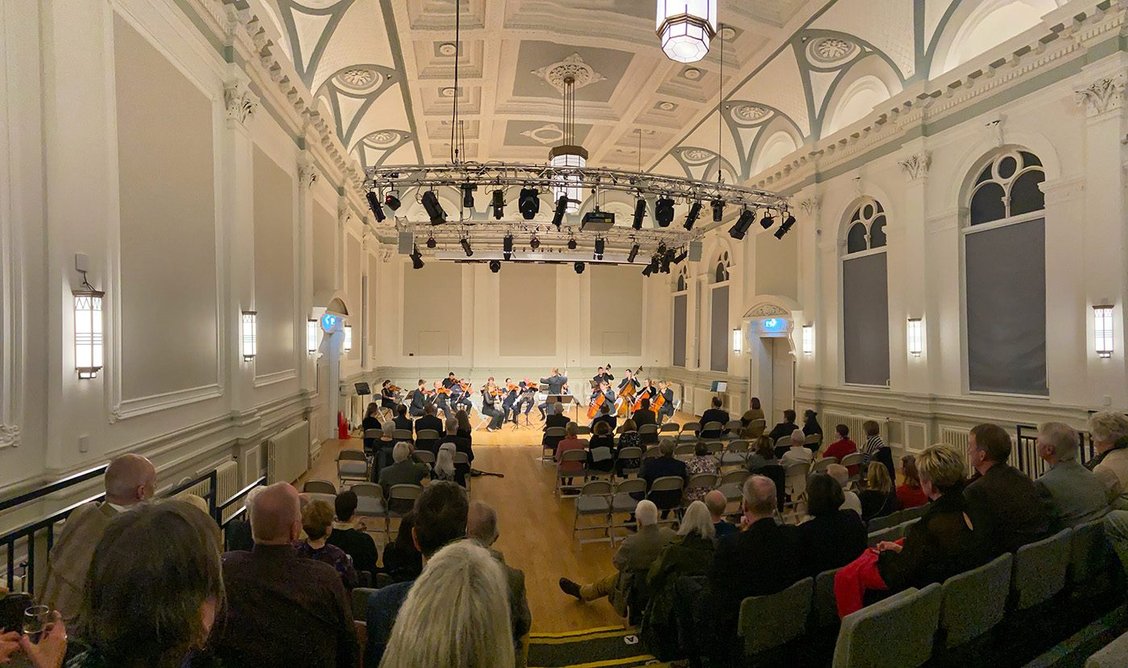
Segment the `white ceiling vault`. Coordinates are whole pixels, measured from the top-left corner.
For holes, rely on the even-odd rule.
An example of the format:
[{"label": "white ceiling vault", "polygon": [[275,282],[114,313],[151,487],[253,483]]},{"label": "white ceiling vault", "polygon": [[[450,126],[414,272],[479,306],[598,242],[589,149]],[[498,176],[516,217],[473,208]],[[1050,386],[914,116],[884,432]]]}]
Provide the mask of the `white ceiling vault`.
[{"label": "white ceiling vault", "polygon": [[769,168],[796,149],[850,125],[911,84],[942,74],[1035,25],[1066,0],[720,0],[719,19],[725,26],[723,129],[717,121],[720,38],[704,61],[686,66],[666,59],[654,34],[654,0],[463,0],[459,90],[453,89],[455,0],[259,0],[301,78],[328,112],[344,145],[364,166],[445,162],[450,158],[451,102],[458,97],[465,141],[464,159],[542,162],[561,137],[561,82],[566,73],[576,78],[576,136],[592,154],[588,164],[622,168],[648,167],[661,172],[708,178],[716,177],[718,133],[725,179],[742,181]]}]

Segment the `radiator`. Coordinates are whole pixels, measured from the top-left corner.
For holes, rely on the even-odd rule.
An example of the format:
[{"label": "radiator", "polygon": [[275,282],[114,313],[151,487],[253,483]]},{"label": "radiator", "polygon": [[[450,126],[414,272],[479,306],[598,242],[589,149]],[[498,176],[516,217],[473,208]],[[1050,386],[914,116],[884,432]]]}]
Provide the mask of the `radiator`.
[{"label": "radiator", "polygon": [[889,425],[887,419],[867,416],[849,415],[832,412],[826,412],[820,422],[826,434],[833,434],[835,426],[839,424],[845,424],[849,428],[851,437],[854,441],[860,445],[864,443],[866,438],[862,424],[869,420],[873,420],[879,424],[879,433],[885,443],[889,446]]},{"label": "radiator", "polygon": [[[216,485],[215,502],[217,506],[228,499],[242,488],[237,462],[233,460],[221,463],[216,469]],[[186,490],[181,494],[194,494],[205,499],[209,491],[209,481],[205,480]]]},{"label": "radiator", "polygon": [[286,429],[267,440],[267,478],[269,483],[282,481],[287,482],[294,482],[309,469],[310,438],[309,422],[304,420]]},{"label": "radiator", "polygon": [[965,453],[968,445],[969,430],[965,428],[947,426],[941,425],[940,430],[940,442],[946,445],[949,445]]}]

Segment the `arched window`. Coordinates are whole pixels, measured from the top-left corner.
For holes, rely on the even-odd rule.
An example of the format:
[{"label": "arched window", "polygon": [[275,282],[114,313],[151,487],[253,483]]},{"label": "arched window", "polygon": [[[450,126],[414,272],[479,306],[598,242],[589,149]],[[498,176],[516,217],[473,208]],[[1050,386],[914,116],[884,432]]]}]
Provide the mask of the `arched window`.
[{"label": "arched window", "polygon": [[727,372],[731,337],[729,326],[729,298],[730,260],[728,251],[722,251],[713,267],[712,281],[713,285],[710,289],[710,371]]},{"label": "arched window", "polygon": [[1044,396],[1048,394],[1046,371],[1046,315],[1044,195],[1039,187],[1046,177],[1041,161],[1033,154],[1017,148],[1004,148],[990,157],[978,171],[967,198],[968,220],[962,231],[965,275],[965,318],[967,333],[968,388],[973,391]]},{"label": "arched window", "polygon": [[688,305],[688,295],[687,290],[689,286],[688,270],[684,264],[678,273],[676,285],[676,293],[673,297],[672,310],[673,314],[672,351],[672,366],[686,368],[687,347]]},{"label": "arched window", "polygon": [[845,244],[842,257],[843,313],[843,353],[845,382],[852,384],[887,386],[889,377],[889,328],[886,245],[886,211],[876,199],[866,197],[856,203],[846,222]]},{"label": "arched window", "polygon": [[688,284],[688,270],[683,266],[679,272],[676,281],[675,292],[683,292],[687,290]]},{"label": "arched window", "polygon": [[730,264],[728,252],[724,251],[719,257],[714,267],[713,278],[713,283],[721,283],[729,280],[729,272]]}]

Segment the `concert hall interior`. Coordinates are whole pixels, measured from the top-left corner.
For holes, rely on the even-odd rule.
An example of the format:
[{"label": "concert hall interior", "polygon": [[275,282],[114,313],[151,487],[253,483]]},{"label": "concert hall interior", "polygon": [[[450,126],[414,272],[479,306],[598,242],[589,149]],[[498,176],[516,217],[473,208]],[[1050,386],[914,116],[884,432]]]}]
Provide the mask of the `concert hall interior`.
[{"label": "concert hall interior", "polygon": [[[246,665],[697,666],[1128,665],[1128,0],[0,0],[0,664],[77,667]],[[197,542],[221,589],[194,603],[177,647],[147,626],[118,631],[142,642],[98,643],[117,621],[97,578],[125,577],[160,586],[158,561],[186,557]],[[278,551],[340,572],[306,593],[348,608],[334,626],[300,619],[313,597],[257,604],[236,572]],[[137,543],[135,569],[99,567],[118,526],[165,521],[169,542]],[[471,598],[467,606],[427,606],[428,585],[488,597],[502,577],[509,607]],[[194,521],[182,500],[207,508],[206,537],[188,540],[169,527]],[[9,619],[42,640],[22,648]],[[316,572],[277,584],[295,589],[316,584]],[[463,635],[476,649],[444,656]],[[148,607],[128,619],[167,619]]]}]

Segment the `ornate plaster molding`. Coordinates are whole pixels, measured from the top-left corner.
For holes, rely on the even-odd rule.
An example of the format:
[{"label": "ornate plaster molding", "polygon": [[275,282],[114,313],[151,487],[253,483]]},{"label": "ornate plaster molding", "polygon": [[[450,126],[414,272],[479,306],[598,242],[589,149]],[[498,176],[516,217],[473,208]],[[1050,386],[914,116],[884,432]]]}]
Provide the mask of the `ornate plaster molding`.
[{"label": "ornate plaster molding", "polygon": [[8,447],[18,447],[20,443],[21,429],[16,425],[0,424],[0,449]]},{"label": "ornate plaster molding", "polygon": [[931,164],[931,155],[929,151],[925,150],[912,154],[906,158],[898,161],[898,165],[903,169],[909,181],[916,181],[926,177],[929,171]]},{"label": "ornate plaster molding", "polygon": [[597,72],[576,52],[562,60],[532,71],[535,76],[542,79],[558,91],[562,93],[564,89],[564,80],[570,76],[574,81],[574,89],[579,90],[588,85],[605,80],[605,76]]},{"label": "ornate plaster molding", "polygon": [[747,312],[747,317],[765,317],[778,316],[791,317],[790,312],[775,304],[763,302],[754,306]]},{"label": "ornate plaster molding", "polygon": [[821,197],[816,195],[805,198],[799,202],[799,206],[806,215],[810,217],[817,213],[821,208]]},{"label": "ornate plaster molding", "polygon": [[299,182],[303,187],[308,189],[313,187],[321,177],[320,171],[316,164],[311,162],[300,167],[299,172]]},{"label": "ornate plaster molding", "polygon": [[1120,109],[1124,101],[1126,84],[1128,86],[1128,71],[1122,70],[1107,76],[1100,77],[1088,85],[1075,88],[1075,100],[1078,105],[1084,108],[1088,117],[1092,117],[1113,110]]},{"label": "ornate plaster molding", "polygon": [[237,77],[225,83],[224,96],[226,111],[226,117],[229,124],[235,123],[246,128],[247,123],[252,119],[259,106],[259,99],[250,89],[248,83],[241,78]]}]

